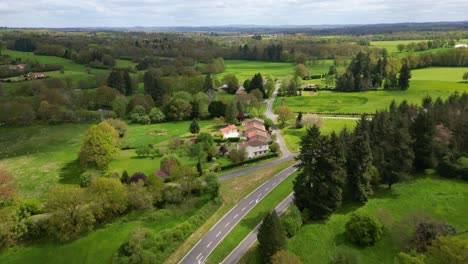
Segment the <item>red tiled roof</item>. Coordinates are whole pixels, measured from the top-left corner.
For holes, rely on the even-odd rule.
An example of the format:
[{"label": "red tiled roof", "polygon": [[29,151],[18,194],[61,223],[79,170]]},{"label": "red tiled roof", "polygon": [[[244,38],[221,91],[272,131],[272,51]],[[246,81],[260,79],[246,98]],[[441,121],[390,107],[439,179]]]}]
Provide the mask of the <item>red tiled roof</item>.
[{"label": "red tiled roof", "polygon": [[239,146],[244,147],[250,146],[251,147],[255,147],[268,145],[268,143],[260,140],[249,140],[251,141],[247,141],[239,143]]},{"label": "red tiled roof", "polygon": [[256,122],[251,122],[247,124],[246,124],[244,128],[245,131],[247,131],[254,128],[257,129],[262,130],[260,131],[265,131],[265,129],[264,125],[262,125]]},{"label": "red tiled roof", "polygon": [[250,132],[247,135],[247,137],[248,139],[259,136],[260,137],[262,137],[268,139],[268,136],[266,132],[264,131],[258,130],[254,130]]},{"label": "red tiled roof", "polygon": [[230,125],[226,127],[219,130],[220,132],[224,134],[228,134],[233,132],[237,132],[238,131],[237,126],[233,125]]}]

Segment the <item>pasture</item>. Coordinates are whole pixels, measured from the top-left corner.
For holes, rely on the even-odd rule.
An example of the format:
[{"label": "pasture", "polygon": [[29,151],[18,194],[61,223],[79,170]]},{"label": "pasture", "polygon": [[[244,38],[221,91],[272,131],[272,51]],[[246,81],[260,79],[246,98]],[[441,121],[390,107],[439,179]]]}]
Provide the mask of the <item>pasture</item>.
[{"label": "pasture", "polygon": [[245,79],[250,79],[257,73],[261,73],[265,77],[270,75],[274,78],[281,78],[294,75],[295,66],[293,63],[271,62],[254,61],[240,60],[224,60],[225,67],[225,71],[215,76],[220,79],[229,74],[234,74],[238,78],[241,85]]},{"label": "pasture", "polygon": [[[43,196],[51,185],[62,183],[78,183],[81,169],[76,160],[82,143],[87,130],[92,124],[40,125],[21,127],[0,127],[0,168],[8,171],[16,176],[15,182],[19,185],[19,192],[27,197]],[[161,145],[167,144],[168,140],[175,136],[180,136],[184,141],[192,137],[188,131],[191,120],[182,122],[171,122],[148,125],[130,125],[129,130],[123,141],[122,146],[134,148],[150,144]],[[130,173],[141,171],[148,173],[159,168],[159,161],[148,158],[137,158],[134,149],[121,151],[118,157],[110,166],[109,171],[116,171],[120,173],[125,169]],[[209,121],[201,121],[199,124],[202,129],[209,129]],[[158,135],[155,130],[162,130],[167,131],[167,135]]]},{"label": "pasture", "polygon": [[[394,41],[371,41],[371,46],[374,46],[380,48],[385,48],[390,53],[397,53],[400,55],[404,55],[408,53],[407,51],[399,52],[397,46],[400,44],[407,45],[411,43],[417,43],[422,42],[428,40],[398,40]],[[429,52],[434,52],[439,51],[446,50],[449,48],[439,48],[435,49],[432,49],[424,51],[416,52],[414,53]]]},{"label": "pasture", "polygon": [[[299,129],[294,128],[295,120],[292,120],[287,123],[286,127],[281,130],[281,133],[285,143],[290,151],[296,153],[300,151],[300,145],[301,137],[305,135],[306,131],[306,127]],[[344,120],[326,119],[322,119],[322,127],[320,128],[320,132],[327,135],[333,132],[339,133],[342,129],[346,128],[350,130],[354,129],[356,122],[355,120]]]},{"label": "pasture", "polygon": [[[305,224],[295,237],[288,241],[287,248],[301,258],[304,263],[326,263],[339,247],[351,247],[359,257],[361,263],[393,263],[395,255],[403,250],[400,243],[401,235],[396,228],[398,222],[411,214],[422,214],[422,212],[432,215],[437,219],[450,223],[460,232],[466,230],[466,221],[468,213],[465,209],[468,201],[468,183],[463,181],[441,178],[437,176],[415,175],[416,180],[396,184],[392,190],[383,189],[377,190],[373,198],[365,205],[360,207],[356,205],[346,205],[324,222],[314,222]],[[364,248],[355,247],[347,242],[344,236],[344,226],[354,211],[374,214],[380,218],[386,227],[386,233],[382,240],[372,247]]]},{"label": "pasture", "polygon": [[[422,98],[426,96],[446,98],[451,94],[457,91],[461,93],[468,92],[468,84],[461,81],[463,72],[468,71],[468,68],[451,68],[430,68],[413,70],[409,89],[405,91],[395,90],[383,90],[363,92],[335,92],[331,91],[309,92],[303,92],[303,96],[289,97],[285,97],[285,104],[297,112],[355,112],[374,112],[389,105],[392,100],[399,102],[406,100],[410,103],[416,104],[420,104]],[[281,100],[275,100],[275,106],[281,105]]]}]

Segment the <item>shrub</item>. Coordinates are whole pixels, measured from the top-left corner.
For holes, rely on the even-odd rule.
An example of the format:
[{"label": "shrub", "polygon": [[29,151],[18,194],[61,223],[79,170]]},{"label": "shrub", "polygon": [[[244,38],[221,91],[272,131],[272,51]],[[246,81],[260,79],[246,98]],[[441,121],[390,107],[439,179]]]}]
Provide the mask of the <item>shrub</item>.
[{"label": "shrub", "polygon": [[301,214],[299,210],[295,205],[291,205],[287,212],[282,215],[281,220],[284,229],[287,237],[291,238],[292,237],[299,231],[303,223]]},{"label": "shrub", "polygon": [[422,221],[416,225],[416,226],[409,243],[410,247],[414,249],[419,252],[423,252],[427,250],[427,247],[431,245],[432,241],[439,236],[455,235],[456,231],[454,227],[446,223],[439,222],[433,221]]},{"label": "shrub", "polygon": [[270,146],[271,151],[275,153],[279,153],[280,151],[280,147],[278,143],[277,142],[273,142]]},{"label": "shrub", "polygon": [[80,176],[80,186],[83,187],[89,187],[94,179],[98,178],[102,176],[102,173],[98,170],[94,170],[90,169],[92,170],[87,170],[83,172]]},{"label": "shrub", "polygon": [[130,183],[135,183],[140,181],[144,181],[142,182],[146,183],[147,177],[144,173],[140,172],[136,172],[138,173],[133,174],[131,178],[130,176]]},{"label": "shrub", "polygon": [[370,215],[360,214],[354,213],[346,224],[346,236],[351,242],[360,246],[368,246],[373,245],[382,238],[384,229],[383,225],[374,217]]},{"label": "shrub", "polygon": [[127,124],[123,121],[119,119],[109,118],[111,119],[107,119],[105,122],[112,126],[119,134],[120,137],[123,137],[126,133],[128,129],[128,128]]}]

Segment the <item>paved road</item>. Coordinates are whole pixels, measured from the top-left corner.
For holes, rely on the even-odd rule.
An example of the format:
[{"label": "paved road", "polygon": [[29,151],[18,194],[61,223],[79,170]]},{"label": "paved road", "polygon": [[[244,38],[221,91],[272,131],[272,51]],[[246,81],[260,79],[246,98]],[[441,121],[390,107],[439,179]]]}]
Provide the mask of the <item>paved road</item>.
[{"label": "paved road", "polygon": [[255,207],[257,203],[261,201],[266,195],[291,174],[298,169],[293,166],[291,166],[279,173],[270,180],[259,187],[242,200],[225,215],[223,217],[190,251],[179,263],[184,264],[189,264],[204,263],[211,253],[251,209]]},{"label": "paved road", "polygon": [[[295,171],[298,169],[294,166],[290,166],[273,177],[255,190],[242,200],[226,214],[213,227],[184,257],[179,263],[182,264],[191,264],[204,263],[211,253],[251,209],[280,183]],[[259,169],[268,167],[282,162],[286,160],[294,158],[294,154],[288,150],[279,132],[275,125],[274,131],[277,135],[277,140],[281,147],[283,155],[280,159],[234,172],[222,175],[219,179],[223,180],[242,175],[249,172],[255,171]],[[267,103],[267,110],[266,115],[273,119],[272,107],[275,96],[276,97],[279,86],[278,84],[272,97]]]},{"label": "paved road", "polygon": [[[260,222],[251,233],[249,233],[245,239],[224,259],[222,263],[225,264],[231,264],[238,263],[239,261],[247,252],[250,249],[257,239],[258,230],[261,224]],[[274,210],[279,214],[281,214],[292,204],[294,197],[293,193],[290,193]]]}]

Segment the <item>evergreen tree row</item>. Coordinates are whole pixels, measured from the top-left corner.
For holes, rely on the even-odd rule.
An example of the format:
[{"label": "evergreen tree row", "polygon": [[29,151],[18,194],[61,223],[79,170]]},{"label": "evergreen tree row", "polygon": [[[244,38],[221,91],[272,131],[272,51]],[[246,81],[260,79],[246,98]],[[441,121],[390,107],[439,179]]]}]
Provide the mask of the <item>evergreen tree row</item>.
[{"label": "evergreen tree row", "polygon": [[381,184],[386,184],[390,190],[395,183],[411,178],[412,173],[430,168],[438,169],[442,176],[459,177],[468,180],[467,170],[458,168],[457,160],[468,152],[468,94],[460,95],[456,93],[444,101],[439,98],[434,101],[429,97],[424,98],[421,107],[410,105],[405,101],[398,105],[393,101],[387,110],[379,111],[370,120],[363,116],[353,131],[343,130],[340,134],[322,135],[317,127],[308,128],[305,136],[301,139],[299,173],[294,183],[295,203],[304,214],[313,219],[323,219],[329,217],[345,200],[365,203],[372,196],[374,188]]}]

